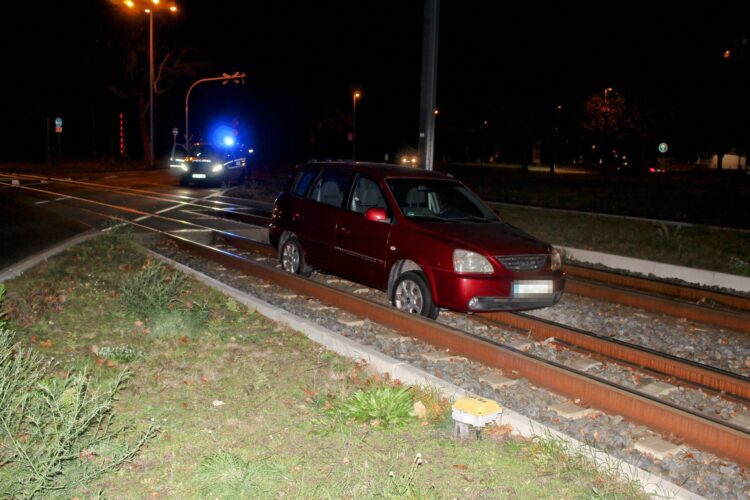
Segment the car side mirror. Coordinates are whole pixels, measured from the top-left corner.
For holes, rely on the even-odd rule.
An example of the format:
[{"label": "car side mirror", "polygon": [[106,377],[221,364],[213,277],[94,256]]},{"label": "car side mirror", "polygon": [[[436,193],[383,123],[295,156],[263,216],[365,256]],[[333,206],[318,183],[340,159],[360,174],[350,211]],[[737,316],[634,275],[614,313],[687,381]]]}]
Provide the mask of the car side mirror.
[{"label": "car side mirror", "polygon": [[387,218],[386,210],[382,208],[369,208],[365,213],[365,218],[370,221],[383,222],[390,222],[390,219]]}]

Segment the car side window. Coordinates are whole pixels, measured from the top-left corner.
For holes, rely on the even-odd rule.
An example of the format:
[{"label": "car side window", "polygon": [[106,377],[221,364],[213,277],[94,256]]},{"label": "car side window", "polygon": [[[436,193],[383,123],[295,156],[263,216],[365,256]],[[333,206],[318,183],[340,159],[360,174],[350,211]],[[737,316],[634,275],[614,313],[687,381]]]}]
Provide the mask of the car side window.
[{"label": "car side window", "polygon": [[313,185],[308,198],[314,201],[340,208],[347,193],[351,182],[352,173],[344,171],[330,170],[332,171],[324,171]]},{"label": "car side window", "polygon": [[348,208],[351,211],[363,214],[370,208],[379,208],[388,209],[382,190],[375,181],[368,177],[360,175],[355,182]]},{"label": "car side window", "polygon": [[312,170],[303,170],[299,175],[295,183],[293,191],[293,195],[300,197],[304,197],[308,190],[312,182],[315,178],[319,171],[316,169]]}]

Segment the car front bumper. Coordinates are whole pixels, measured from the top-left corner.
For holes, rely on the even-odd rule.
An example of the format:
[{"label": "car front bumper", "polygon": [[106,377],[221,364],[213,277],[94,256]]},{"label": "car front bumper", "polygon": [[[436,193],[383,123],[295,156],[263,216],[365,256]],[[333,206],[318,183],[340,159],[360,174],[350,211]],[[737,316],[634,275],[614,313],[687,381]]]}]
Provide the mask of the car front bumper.
[{"label": "car front bumper", "polygon": [[561,271],[535,274],[522,274],[504,277],[492,276],[468,276],[446,271],[433,270],[433,299],[438,306],[465,312],[523,310],[548,307],[557,303],[563,295],[565,278]]}]

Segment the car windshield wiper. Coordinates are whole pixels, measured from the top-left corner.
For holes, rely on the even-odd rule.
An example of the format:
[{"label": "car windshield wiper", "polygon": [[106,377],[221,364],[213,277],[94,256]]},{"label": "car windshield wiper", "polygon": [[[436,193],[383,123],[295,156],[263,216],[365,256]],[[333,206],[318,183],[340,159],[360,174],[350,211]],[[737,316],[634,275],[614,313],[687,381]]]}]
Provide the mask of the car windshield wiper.
[{"label": "car windshield wiper", "polygon": [[448,220],[459,221],[466,221],[485,222],[489,222],[492,220],[481,216],[477,216],[469,215],[471,216],[467,216],[455,217]]}]

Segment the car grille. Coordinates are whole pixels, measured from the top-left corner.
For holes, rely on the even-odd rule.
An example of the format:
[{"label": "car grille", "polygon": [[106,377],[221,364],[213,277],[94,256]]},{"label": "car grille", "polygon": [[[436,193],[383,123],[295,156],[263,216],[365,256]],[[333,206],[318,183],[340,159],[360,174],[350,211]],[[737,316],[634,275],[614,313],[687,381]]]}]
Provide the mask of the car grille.
[{"label": "car grille", "polygon": [[495,256],[498,260],[507,270],[514,271],[537,271],[543,268],[549,255],[543,254],[541,255],[523,255],[501,256]]}]

